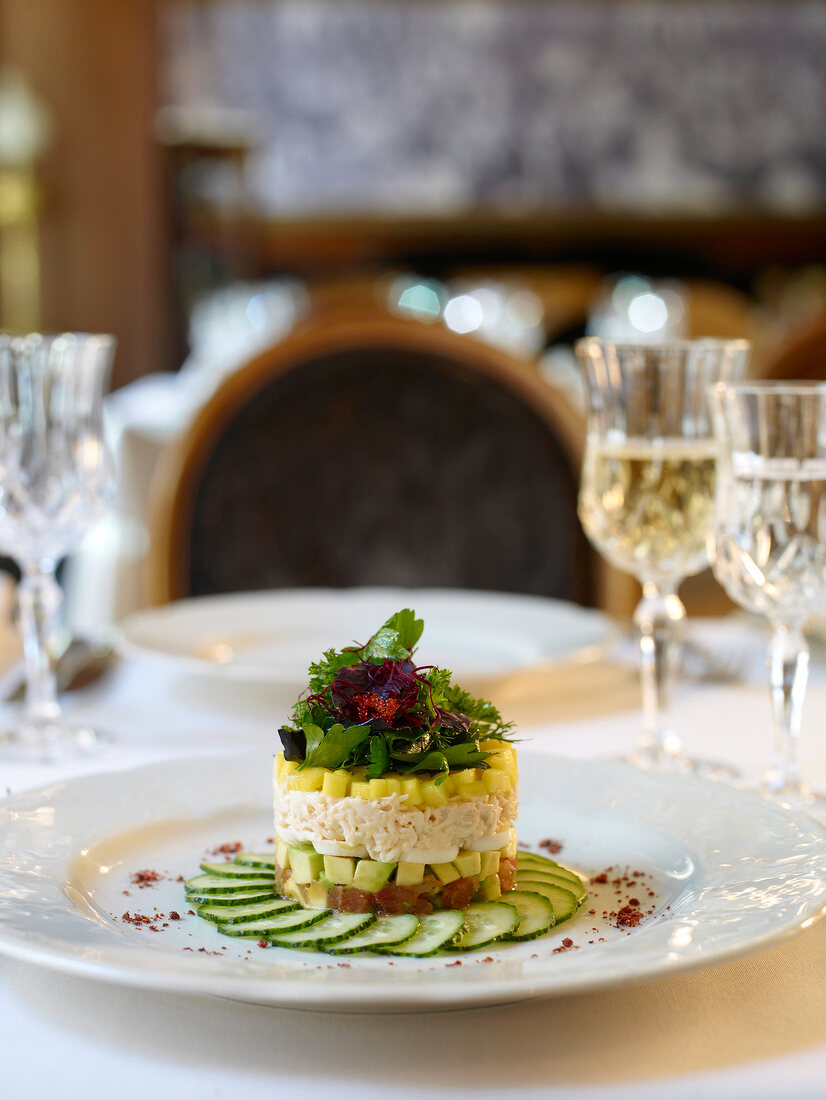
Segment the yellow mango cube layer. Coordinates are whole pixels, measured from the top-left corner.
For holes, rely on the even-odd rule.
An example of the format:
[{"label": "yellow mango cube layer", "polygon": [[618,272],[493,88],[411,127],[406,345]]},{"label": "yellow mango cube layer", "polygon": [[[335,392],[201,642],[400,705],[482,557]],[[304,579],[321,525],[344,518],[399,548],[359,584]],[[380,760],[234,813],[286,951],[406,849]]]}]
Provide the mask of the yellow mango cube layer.
[{"label": "yellow mango cube layer", "polygon": [[407,795],[407,799],[406,804],[408,807],[421,805],[423,799],[421,785],[418,777],[412,776],[401,779],[401,793]]},{"label": "yellow mango cube layer", "polygon": [[389,796],[394,794],[398,795],[402,793],[401,781],[398,776],[390,775],[383,777],[386,785],[386,792]]},{"label": "yellow mango cube layer", "polygon": [[353,780],[350,785],[350,796],[361,798],[365,800],[369,800],[371,796],[369,782],[357,780]]},{"label": "yellow mango cube layer", "polygon": [[456,785],[454,777],[448,774],[443,780],[439,786],[439,789],[449,798],[456,793]]},{"label": "yellow mango cube layer", "polygon": [[325,773],[322,786],[322,792],[326,795],[333,798],[338,798],[345,797],[348,793],[350,782],[350,774],[345,770],[341,769],[333,771],[325,769]]},{"label": "yellow mango cube layer", "polygon": [[369,799],[375,799],[384,797],[388,794],[387,787],[387,781],[383,778],[375,778],[369,780],[368,784],[369,788]]},{"label": "yellow mango cube layer", "polygon": [[321,767],[311,767],[290,777],[290,787],[294,790],[306,792],[310,792],[321,791],[325,774],[328,770]]},{"label": "yellow mango cube layer", "polygon": [[477,779],[465,784],[463,788],[459,791],[460,797],[471,798],[484,797],[489,793],[483,781],[479,779]]},{"label": "yellow mango cube layer", "polygon": [[483,772],[482,778],[482,782],[487,793],[496,793],[508,790],[512,785],[512,778],[505,772],[497,770],[491,768]]},{"label": "yellow mango cube layer", "polygon": [[285,761],[282,774],[289,777],[294,776],[298,771],[300,764],[298,761]]},{"label": "yellow mango cube layer", "polygon": [[423,802],[428,806],[435,808],[445,805],[448,801],[448,797],[436,784],[435,780],[431,779],[422,783],[421,788]]}]

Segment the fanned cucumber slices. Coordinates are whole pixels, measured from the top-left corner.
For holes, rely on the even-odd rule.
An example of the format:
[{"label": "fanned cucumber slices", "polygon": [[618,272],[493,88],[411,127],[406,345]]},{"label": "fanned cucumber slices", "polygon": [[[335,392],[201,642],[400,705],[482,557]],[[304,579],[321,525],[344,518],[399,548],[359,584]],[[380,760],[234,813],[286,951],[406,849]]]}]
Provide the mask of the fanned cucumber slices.
[{"label": "fanned cucumber slices", "polygon": [[527,941],[542,936],[573,915],[588,893],[578,874],[543,856],[522,851],[518,852],[516,889],[504,893],[500,899],[473,903],[463,910],[441,909],[420,917],[409,914],[377,917],[372,913],[354,913],[301,907],[297,901],[276,894],[273,857],[267,853],[239,853],[231,863],[200,863],[201,873],[185,882],[187,901],[197,906],[198,915],[215,924],[222,935],[252,938],[283,947],[318,950],[337,955],[371,952],[404,957],[427,957],[442,951],[473,951],[499,941]]}]

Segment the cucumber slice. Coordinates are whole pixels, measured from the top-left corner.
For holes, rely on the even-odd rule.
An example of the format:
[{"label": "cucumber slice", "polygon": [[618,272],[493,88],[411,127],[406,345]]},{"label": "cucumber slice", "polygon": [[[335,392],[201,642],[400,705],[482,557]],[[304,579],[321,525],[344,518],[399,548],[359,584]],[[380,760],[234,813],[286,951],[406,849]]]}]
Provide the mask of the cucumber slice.
[{"label": "cucumber slice", "polygon": [[227,936],[242,937],[271,940],[276,934],[303,929],[320,922],[329,915],[329,910],[313,910],[297,909],[289,912],[277,914],[260,920],[237,923],[238,924],[223,923],[218,925],[218,931]]},{"label": "cucumber slice", "polygon": [[520,851],[517,857],[517,870],[521,871],[530,868],[535,868],[546,873],[556,874],[560,876],[569,878],[573,881],[579,882],[583,881],[578,874],[549,858],[533,853]]},{"label": "cucumber slice", "polygon": [[534,869],[527,869],[517,873],[517,889],[526,881],[540,882],[550,885],[558,886],[564,889],[569,890],[575,895],[578,904],[586,897],[587,892],[581,880],[574,881],[570,878],[538,871]]},{"label": "cucumber slice", "polygon": [[371,925],[376,919],[374,913],[348,913],[338,912],[330,915],[325,914],[323,919],[313,926],[297,932],[271,934],[267,936],[274,945],[295,948],[317,948],[347,939]]},{"label": "cucumber slice", "polygon": [[411,913],[379,918],[368,928],[344,941],[326,946],[325,951],[332,954],[348,954],[363,951],[373,951],[389,948],[393,948],[410,940],[419,929],[419,919]]},{"label": "cucumber slice", "polygon": [[555,865],[555,862],[549,858],[540,854],[520,849],[517,854],[517,866],[520,867],[527,864],[538,865]]},{"label": "cucumber slice", "polygon": [[235,864],[257,868],[274,870],[275,866],[275,858],[273,852],[261,853],[240,852],[235,857]]},{"label": "cucumber slice", "polygon": [[186,896],[187,902],[198,905],[205,904],[216,906],[224,906],[228,908],[260,902],[271,901],[278,896],[274,894],[271,883],[268,887],[233,893],[215,894],[196,891],[187,891]]},{"label": "cucumber slice", "polygon": [[450,945],[463,929],[465,915],[463,911],[455,910],[439,910],[419,918],[419,930],[405,943],[385,948],[374,948],[379,952],[398,956],[427,957],[435,954],[444,947]]},{"label": "cucumber slice", "polygon": [[263,868],[257,868],[253,871],[250,867],[228,862],[221,863],[209,862],[201,862],[200,867],[203,872],[223,878],[248,878],[252,877],[274,879],[274,871]]},{"label": "cucumber slice", "polygon": [[552,903],[542,895],[519,889],[507,892],[507,903],[515,907],[519,915],[519,925],[505,937],[510,940],[523,941],[534,939],[546,933],[555,923],[555,915]]},{"label": "cucumber slice", "polygon": [[235,893],[256,888],[268,889],[273,890],[273,881],[272,877],[257,876],[250,874],[240,877],[231,877],[214,874],[200,874],[186,881],[185,886],[186,891],[204,894],[214,894]]},{"label": "cucumber slice", "polygon": [[472,903],[464,912],[467,929],[453,946],[453,950],[468,951],[485,946],[513,932],[520,923],[519,913],[515,907],[500,901]]},{"label": "cucumber slice", "polygon": [[558,886],[526,878],[519,881],[519,889],[541,895],[550,901],[554,909],[555,921],[557,925],[570,918],[578,907],[577,899],[573,892]]},{"label": "cucumber slice", "polygon": [[199,905],[197,909],[198,915],[212,921],[224,924],[232,924],[261,919],[271,915],[293,911],[299,908],[299,903],[290,899],[274,898],[245,905],[215,905],[208,903]]}]

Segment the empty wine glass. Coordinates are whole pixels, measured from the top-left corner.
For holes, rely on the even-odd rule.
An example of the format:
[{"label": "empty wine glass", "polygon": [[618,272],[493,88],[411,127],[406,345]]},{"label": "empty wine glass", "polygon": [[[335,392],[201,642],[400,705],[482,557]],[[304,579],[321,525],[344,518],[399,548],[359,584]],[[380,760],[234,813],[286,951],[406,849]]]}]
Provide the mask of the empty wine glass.
[{"label": "empty wine glass", "polygon": [[714,573],[727,592],[741,607],[767,617],[773,631],[768,656],[774,739],[774,760],[765,777],[765,792],[788,804],[826,811],[826,798],[814,794],[800,779],[797,752],[810,652],[801,629],[809,617],[826,610],[826,384],[755,382],[737,385],[716,385],[711,394],[719,453],[712,557]]},{"label": "empty wine glass", "polygon": [[0,734],[0,756],[46,762],[99,748],[108,738],[105,733],[66,722],[57,701],[56,664],[53,643],[59,630],[62,596],[55,574],[57,564],[99,516],[114,488],[114,465],[103,436],[102,403],[115,343],[111,336],[80,334],[49,336],[34,334],[16,337],[0,334],[0,551],[16,560],[21,570],[18,597],[19,629],[22,637],[26,678],[26,696],[22,714],[16,726]]},{"label": "empty wine glass", "polygon": [[577,342],[576,350],[585,372],[589,411],[586,445],[579,499],[579,515],[586,534],[598,551],[622,571],[632,573],[642,583],[642,597],[633,616],[639,631],[643,714],[642,737],[628,759],[639,766],[702,770],[707,775],[723,776],[726,769],[690,760],[667,717],[670,688],[680,657],[680,637],[686,611],[676,591],[684,577],[701,572],[708,564],[707,543],[712,521],[716,455],[706,396],[707,387],[716,381],[740,378],[745,370],[750,345],[744,340],[704,340],[643,344],[612,343],[593,336]]}]

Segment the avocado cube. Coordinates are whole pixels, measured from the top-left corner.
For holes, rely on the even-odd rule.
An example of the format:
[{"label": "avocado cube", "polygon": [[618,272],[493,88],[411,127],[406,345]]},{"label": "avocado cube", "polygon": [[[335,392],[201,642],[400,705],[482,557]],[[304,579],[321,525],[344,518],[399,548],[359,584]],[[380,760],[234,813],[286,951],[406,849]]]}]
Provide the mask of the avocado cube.
[{"label": "avocado cube", "polygon": [[442,884],[446,885],[451,882],[458,880],[461,876],[452,863],[442,863],[431,865],[433,871]]},{"label": "avocado cube", "polygon": [[324,855],[323,860],[325,877],[333,884],[342,885],[348,885],[352,883],[355,871],[355,858],[349,857]]},{"label": "avocado cube", "polygon": [[290,865],[289,862],[289,849],[286,843],[279,838],[276,840],[275,853],[276,862],[281,869],[288,869]]},{"label": "avocado cube", "polygon": [[303,889],[303,903],[307,908],[314,909],[326,909],[328,906],[328,895],[327,888],[323,882],[318,881],[306,885]]},{"label": "avocado cube", "polygon": [[499,899],[502,893],[501,888],[501,884],[498,875],[493,874],[484,879],[480,885],[480,890],[485,901],[494,901]]},{"label": "avocado cube", "polygon": [[410,886],[422,883],[424,876],[425,864],[405,861],[398,861],[395,880],[397,885],[404,886]]},{"label": "avocado cube", "polygon": [[308,851],[302,847],[289,847],[289,859],[294,881],[299,884],[307,884],[319,877],[323,869],[323,857],[312,849]]},{"label": "avocado cube", "polygon": [[480,874],[481,866],[481,856],[479,852],[471,851],[462,851],[453,862],[454,866],[459,873],[460,877],[466,877]]},{"label": "avocado cube", "polygon": [[302,905],[304,904],[304,896],[302,887],[297,884],[292,877],[288,877],[280,888],[280,890],[284,897],[290,898],[298,902]]},{"label": "avocado cube", "polygon": [[396,866],[394,862],[382,862],[360,859],[356,866],[352,885],[367,892],[375,892],[381,889],[387,882]]},{"label": "avocado cube", "polygon": [[497,850],[490,850],[480,854],[480,869],[479,874],[481,879],[487,878],[488,876],[497,874],[499,869],[500,857],[500,852]]}]

